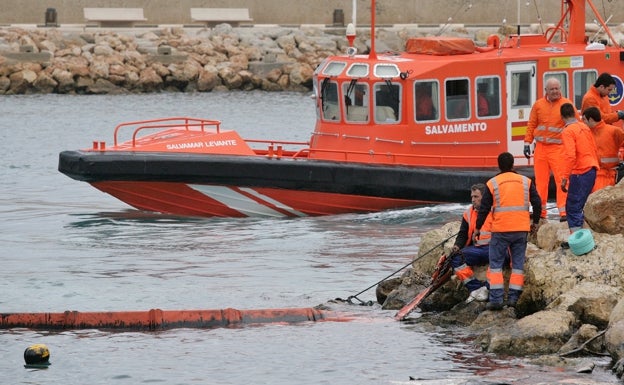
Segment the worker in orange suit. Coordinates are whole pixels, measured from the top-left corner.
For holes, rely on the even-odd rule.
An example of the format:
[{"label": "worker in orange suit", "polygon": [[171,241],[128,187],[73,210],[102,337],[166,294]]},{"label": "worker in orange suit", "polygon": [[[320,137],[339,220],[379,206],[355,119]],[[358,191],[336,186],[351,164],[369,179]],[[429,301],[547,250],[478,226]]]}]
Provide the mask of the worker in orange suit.
[{"label": "worker in orange suit", "polygon": [[622,128],[608,124],[601,118],[601,111],[596,107],[590,107],[582,111],[583,119],[592,131],[597,147],[597,154],[600,168],[597,172],[596,179],[592,192],[599,190],[605,187],[615,185],[616,178],[617,174],[616,169],[619,163],[618,151],[624,144],[624,131]]},{"label": "worker in orange suit", "polygon": [[[542,207],[542,202],[534,184],[530,178],[517,173],[513,170],[514,158],[510,152],[503,152],[498,157],[498,165],[501,172],[486,182],[487,188],[482,198],[475,227],[475,233],[478,239],[482,228],[490,212],[492,218],[489,251],[489,267],[487,273],[487,277],[490,289],[489,294],[489,301],[485,309],[492,310],[501,310],[504,306],[504,283],[503,268],[509,251],[511,267],[507,297],[507,306],[515,307],[524,286],[524,266],[527,243],[528,233],[536,231],[539,224]],[[530,205],[533,210],[532,215],[529,210]]]},{"label": "worker in orange suit", "polygon": [[488,297],[488,290],[487,283],[479,280],[474,275],[473,266],[481,266],[489,264],[489,249],[490,233],[491,215],[488,216],[482,228],[478,239],[474,237],[474,233],[478,211],[480,207],[483,194],[487,188],[483,183],[479,183],[471,186],[471,205],[463,214],[462,220],[459,231],[454,243],[451,256],[451,265],[456,276],[469,291],[469,296],[465,303],[473,302],[475,300],[482,302],[487,301]]},{"label": "worker in orange suit", "polygon": [[[571,103],[561,106],[561,114],[566,124],[562,136],[564,149],[563,178],[560,186],[561,190],[568,193],[566,202],[567,222],[571,234],[582,228],[584,220],[583,208],[594,186],[597,169],[599,168],[596,144],[590,128],[585,123],[577,121],[575,107]],[[583,113],[584,122],[587,116]]]},{"label": "worker in orange suit", "polygon": [[616,82],[612,75],[608,73],[602,73],[596,80],[594,84],[586,93],[583,97],[582,102],[581,111],[585,111],[588,107],[597,107],[600,111],[603,119],[608,125],[616,122],[620,119],[624,119],[624,111],[613,111],[609,99],[608,95],[614,91],[616,87]]},{"label": "worker in orange suit", "polygon": [[[531,155],[530,145],[535,139],[534,160],[534,168],[536,188],[542,200],[542,208],[541,217],[545,219],[547,215],[546,208],[551,170],[552,171],[556,184],[560,185],[562,177],[560,172],[563,153],[563,147],[561,137],[564,125],[560,112],[560,108],[564,104],[573,102],[561,95],[561,84],[557,78],[547,78],[545,86],[545,96],[537,100],[532,107],[524,140],[524,154],[529,160]],[[561,223],[566,221],[566,214],[565,207],[567,194],[557,188],[555,195]]]}]

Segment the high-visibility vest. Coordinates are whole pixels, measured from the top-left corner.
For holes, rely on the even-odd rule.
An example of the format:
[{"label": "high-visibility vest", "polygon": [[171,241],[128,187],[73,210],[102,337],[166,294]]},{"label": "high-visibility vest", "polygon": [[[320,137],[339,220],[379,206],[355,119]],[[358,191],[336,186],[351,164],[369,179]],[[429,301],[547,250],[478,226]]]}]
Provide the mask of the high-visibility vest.
[{"label": "high-visibility vest", "polygon": [[532,182],[528,177],[512,172],[504,172],[488,180],[487,185],[493,197],[493,204],[491,209],[492,221],[491,232],[498,232],[530,231],[529,198],[529,190]]},{"label": "high-visibility vest", "polygon": [[[467,246],[471,243],[472,237],[476,228],[476,222],[478,214],[478,211],[473,208],[475,207],[471,205],[463,214],[463,218],[469,225],[468,234],[468,238],[465,246]],[[489,245],[490,240],[491,236],[491,226],[492,218],[489,213],[480,231],[480,235],[476,242],[473,246],[482,246]]]}]

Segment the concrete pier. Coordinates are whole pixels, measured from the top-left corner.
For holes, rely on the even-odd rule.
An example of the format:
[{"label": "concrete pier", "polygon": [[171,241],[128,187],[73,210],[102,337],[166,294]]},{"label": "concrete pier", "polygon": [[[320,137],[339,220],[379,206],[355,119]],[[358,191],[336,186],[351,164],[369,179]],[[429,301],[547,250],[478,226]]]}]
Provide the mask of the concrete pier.
[{"label": "concrete pier", "polygon": [[[190,8],[248,8],[254,24],[278,24],[283,26],[290,25],[313,24],[334,25],[352,22],[354,18],[353,5],[356,9],[355,21],[357,25],[370,24],[370,1],[366,0],[215,0],[208,2],[201,0],[151,0],[147,2],[142,0],[18,0],[3,0],[0,15],[0,25],[23,24],[45,25],[47,9],[54,9],[58,24],[85,24],[83,8],[96,7],[143,8],[146,21],[142,24],[153,25],[169,24],[188,25],[194,24],[190,15]],[[557,22],[560,14],[561,0],[539,1],[507,0],[380,0],[376,2],[376,24],[438,24],[453,23],[499,25],[505,21],[509,25],[538,23],[540,18],[547,23]],[[598,9],[606,20],[611,15],[610,24],[624,23],[624,9],[620,1],[600,2]],[[587,22],[591,23],[595,18],[591,10],[587,7]]]}]

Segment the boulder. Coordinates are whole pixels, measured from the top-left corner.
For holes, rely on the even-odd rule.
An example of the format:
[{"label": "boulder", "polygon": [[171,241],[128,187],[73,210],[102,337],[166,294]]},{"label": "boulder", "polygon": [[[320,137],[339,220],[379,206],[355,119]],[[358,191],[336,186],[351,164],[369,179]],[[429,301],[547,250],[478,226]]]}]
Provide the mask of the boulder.
[{"label": "boulder", "polygon": [[617,185],[606,187],[591,194],[584,209],[585,220],[594,231],[609,234],[624,234],[624,184],[621,180]]}]

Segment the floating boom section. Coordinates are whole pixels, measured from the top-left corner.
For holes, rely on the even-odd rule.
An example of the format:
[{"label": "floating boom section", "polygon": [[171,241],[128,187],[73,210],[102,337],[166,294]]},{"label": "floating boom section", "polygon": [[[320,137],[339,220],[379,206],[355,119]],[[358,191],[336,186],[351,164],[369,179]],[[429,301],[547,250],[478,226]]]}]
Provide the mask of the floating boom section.
[{"label": "floating boom section", "polygon": [[213,310],[169,310],[153,309],[146,311],[91,312],[66,311],[61,313],[6,313],[0,314],[0,329],[25,328],[40,330],[103,329],[109,329],[129,331],[150,331],[165,330],[177,328],[194,328],[209,329],[271,323],[283,323],[288,324],[315,321],[351,321],[348,317],[312,308],[290,308],[276,309],[242,310],[229,308]]}]

